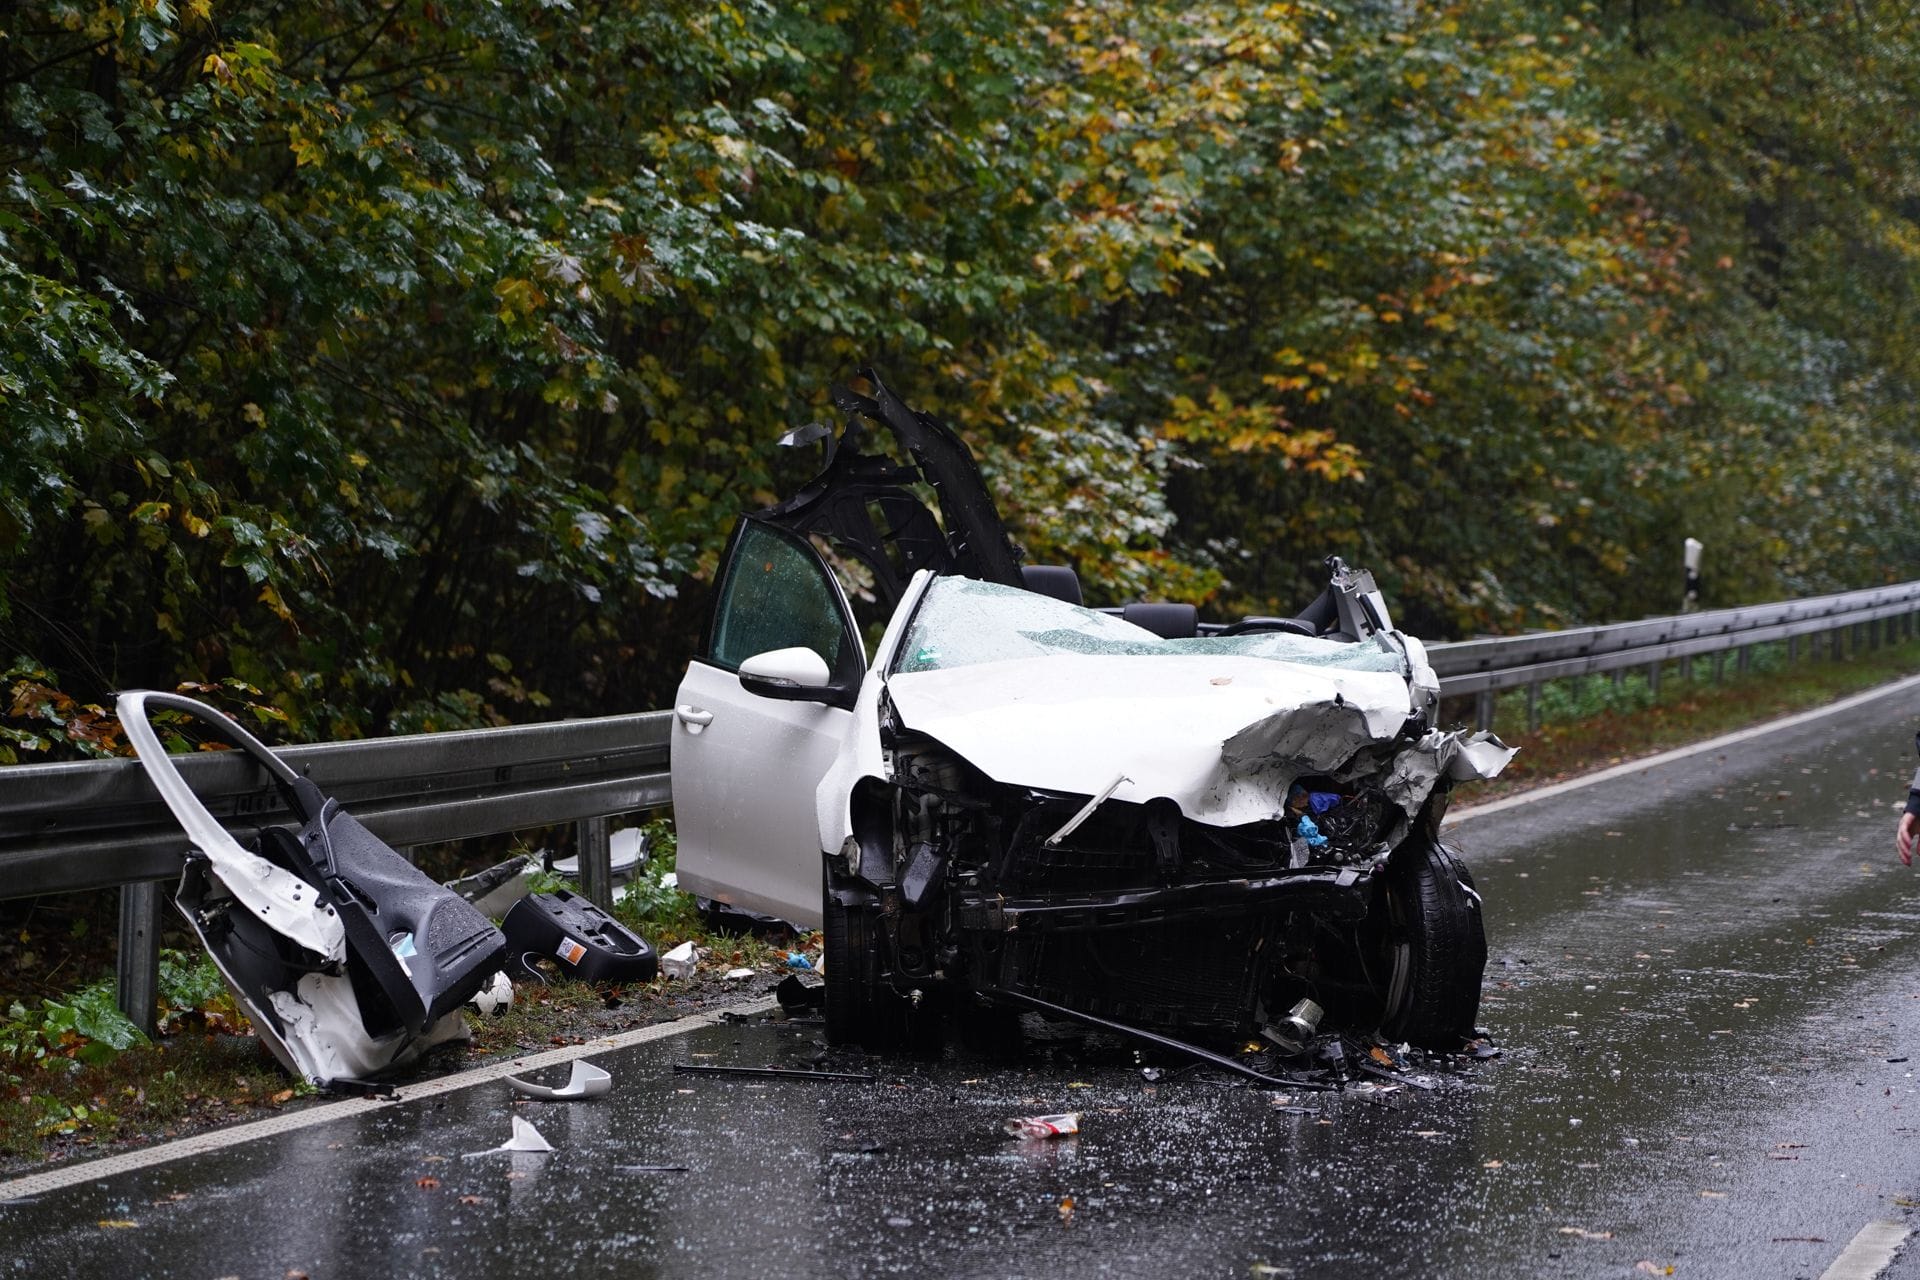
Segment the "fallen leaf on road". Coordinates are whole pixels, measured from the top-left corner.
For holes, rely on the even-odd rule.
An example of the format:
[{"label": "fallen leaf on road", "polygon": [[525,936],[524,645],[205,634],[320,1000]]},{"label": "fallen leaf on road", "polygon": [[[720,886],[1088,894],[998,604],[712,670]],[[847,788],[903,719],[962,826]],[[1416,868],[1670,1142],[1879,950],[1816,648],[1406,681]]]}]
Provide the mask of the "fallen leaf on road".
[{"label": "fallen leaf on road", "polygon": [[1068,1196],[1059,1201],[1058,1212],[1063,1224],[1070,1224],[1075,1210],[1075,1203],[1072,1197]]},{"label": "fallen leaf on road", "polygon": [[1646,1259],[1636,1263],[1635,1271],[1641,1273],[1659,1276],[1672,1276],[1676,1270],[1670,1265],[1662,1266]]},{"label": "fallen leaf on road", "polygon": [[1702,1189],[1699,1194],[1703,1198],[1726,1198],[1728,1193],[1721,1191]]},{"label": "fallen leaf on road", "polygon": [[1560,1234],[1574,1236],[1589,1240],[1609,1240],[1613,1238],[1614,1233],[1610,1231],[1594,1231],[1575,1226],[1568,1225],[1558,1228]]},{"label": "fallen leaf on road", "polygon": [[438,1179],[429,1175],[416,1179],[416,1186],[420,1188],[429,1190],[437,1188],[440,1184]]},{"label": "fallen leaf on road", "polygon": [[98,1221],[98,1227],[105,1229],[128,1229],[137,1228],[139,1224],[135,1220],[119,1219],[103,1219]]},{"label": "fallen leaf on road", "polygon": [[1495,1159],[1487,1161],[1483,1163],[1483,1168],[1496,1169],[1503,1167],[1503,1161]]}]

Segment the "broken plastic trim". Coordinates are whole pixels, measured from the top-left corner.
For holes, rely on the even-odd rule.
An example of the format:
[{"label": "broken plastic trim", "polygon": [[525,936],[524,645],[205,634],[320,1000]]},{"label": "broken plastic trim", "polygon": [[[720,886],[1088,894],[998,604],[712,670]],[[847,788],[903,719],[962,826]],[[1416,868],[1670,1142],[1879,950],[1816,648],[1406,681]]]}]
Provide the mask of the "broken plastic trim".
[{"label": "broken plastic trim", "polygon": [[995,990],[987,994],[994,1000],[1022,1005],[1049,1016],[1077,1021],[1188,1056],[1262,1083],[1279,1088],[1307,1091],[1338,1092],[1338,1086],[1320,1082],[1266,1074],[1228,1057],[1181,1040],[1069,1008],[1022,993],[1004,990]]},{"label": "broken plastic trim", "polygon": [[551,1087],[538,1085],[513,1076],[506,1077],[505,1082],[517,1093],[529,1098],[550,1101],[565,1101],[603,1096],[612,1090],[612,1078],[609,1073],[583,1060],[574,1060],[568,1082],[564,1086]]}]

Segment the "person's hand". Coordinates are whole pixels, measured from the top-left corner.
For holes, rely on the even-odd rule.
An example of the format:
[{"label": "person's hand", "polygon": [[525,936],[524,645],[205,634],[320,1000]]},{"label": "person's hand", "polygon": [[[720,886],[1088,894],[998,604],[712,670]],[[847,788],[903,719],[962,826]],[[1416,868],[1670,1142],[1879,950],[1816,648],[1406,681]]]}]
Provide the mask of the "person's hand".
[{"label": "person's hand", "polygon": [[1904,865],[1911,866],[1916,842],[1920,837],[1920,818],[1909,811],[1901,816],[1896,833],[1896,849]]}]

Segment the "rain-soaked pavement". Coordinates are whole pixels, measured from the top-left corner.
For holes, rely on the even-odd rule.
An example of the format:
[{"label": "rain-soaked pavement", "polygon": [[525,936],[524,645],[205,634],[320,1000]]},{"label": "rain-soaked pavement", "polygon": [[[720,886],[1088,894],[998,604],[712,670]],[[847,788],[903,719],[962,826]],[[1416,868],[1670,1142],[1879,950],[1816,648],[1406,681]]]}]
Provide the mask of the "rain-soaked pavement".
[{"label": "rain-soaked pavement", "polygon": [[[798,1064],[814,1053],[819,1026],[753,1020],[598,1055],[616,1090],[597,1102],[509,1105],[505,1086],[487,1083],[0,1205],[5,1274],[106,1276],[787,1276],[1549,1276],[1816,1277],[1867,1222],[1908,1219],[1920,1195],[1920,956],[1920,881],[1892,858],[1890,834],[1908,775],[1920,690],[1910,689],[1857,710],[1554,798],[1461,822],[1454,832],[1486,900],[1492,954],[1482,1018],[1506,1053],[1384,1100],[1292,1094],[1195,1074],[1149,1083],[1124,1046],[1052,1039],[1009,1065],[956,1053],[940,1063],[834,1057],[828,1065],[873,1071],[872,1084],[674,1075],[671,1064]],[[1079,1137],[1036,1144],[1002,1137],[1006,1116],[1081,1110]],[[532,1118],[556,1153],[467,1157],[507,1138],[509,1111]]]}]

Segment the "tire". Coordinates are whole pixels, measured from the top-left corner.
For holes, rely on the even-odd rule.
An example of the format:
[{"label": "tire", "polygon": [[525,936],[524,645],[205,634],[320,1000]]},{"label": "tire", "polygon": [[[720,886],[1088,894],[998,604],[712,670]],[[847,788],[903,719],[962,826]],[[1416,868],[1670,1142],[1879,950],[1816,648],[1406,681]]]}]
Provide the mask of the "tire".
[{"label": "tire", "polygon": [[1446,847],[1423,836],[1415,836],[1398,850],[1387,867],[1384,888],[1391,979],[1381,1031],[1386,1038],[1441,1052],[1456,1052],[1473,1035],[1487,956],[1483,917],[1470,874]]},{"label": "tire", "polygon": [[827,1042],[833,1046],[858,1046],[882,1052],[899,1046],[905,1039],[908,1004],[881,976],[879,907],[868,903],[842,904],[835,896],[829,871],[823,878],[823,908],[825,1015]]}]

